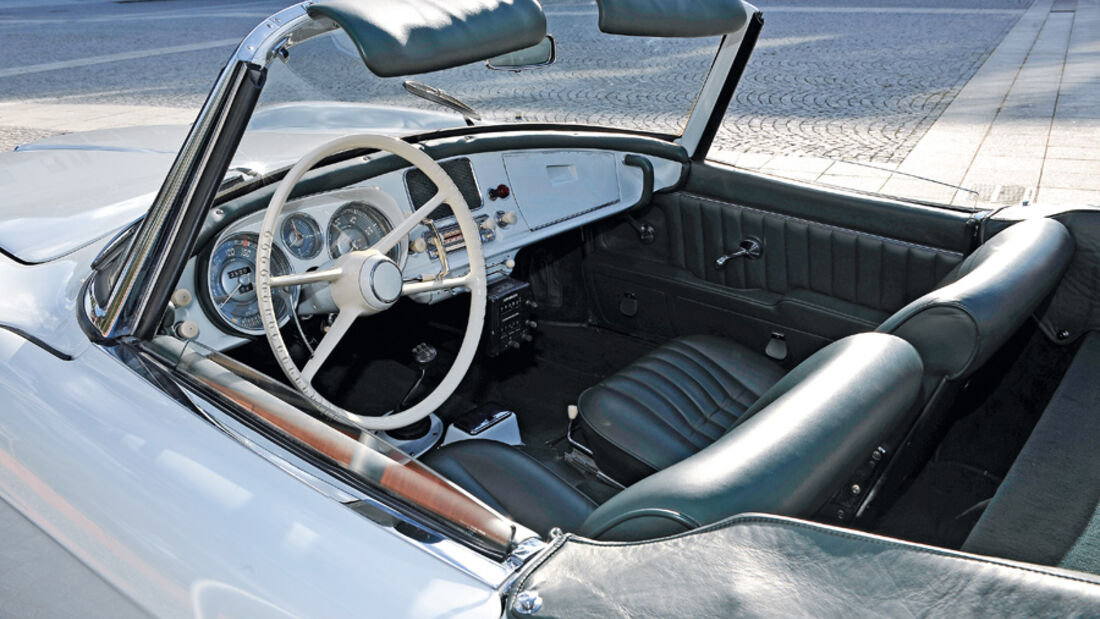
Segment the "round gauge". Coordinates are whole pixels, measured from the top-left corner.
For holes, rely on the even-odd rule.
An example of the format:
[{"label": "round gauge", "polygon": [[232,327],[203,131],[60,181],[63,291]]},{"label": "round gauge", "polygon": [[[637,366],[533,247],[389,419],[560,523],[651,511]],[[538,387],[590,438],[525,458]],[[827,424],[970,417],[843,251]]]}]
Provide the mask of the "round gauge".
[{"label": "round gauge", "polygon": [[[249,334],[262,334],[263,330],[255,286],[256,258],[258,235],[251,233],[231,235],[220,242],[210,255],[206,276],[209,297],[217,316],[236,330]],[[273,305],[280,325],[288,320],[299,293],[298,287],[274,288]],[[290,265],[284,253],[277,247],[272,246],[271,269],[273,276],[290,274]]]},{"label": "round gauge", "polygon": [[319,225],[311,216],[301,213],[295,213],[284,219],[280,234],[283,244],[292,255],[300,259],[306,260],[316,257],[320,252],[323,245],[323,239]]},{"label": "round gauge", "polygon": [[[343,206],[333,215],[328,226],[328,244],[330,256],[334,259],[348,252],[368,249],[379,241],[387,233],[393,229],[390,221],[376,209],[366,204],[353,202]],[[390,257],[397,261],[398,248],[396,245],[389,253]]]}]

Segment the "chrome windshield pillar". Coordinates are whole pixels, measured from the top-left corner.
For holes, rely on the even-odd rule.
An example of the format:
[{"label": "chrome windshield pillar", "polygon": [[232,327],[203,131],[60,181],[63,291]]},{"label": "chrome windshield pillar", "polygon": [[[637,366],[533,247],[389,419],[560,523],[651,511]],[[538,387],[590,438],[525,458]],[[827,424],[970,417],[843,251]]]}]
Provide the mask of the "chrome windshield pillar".
[{"label": "chrome windshield pillar", "polygon": [[263,84],[267,64],[284,49],[335,27],[331,22],[315,22],[307,15],[308,1],[278,12],[260,24],[244,39],[223,70],[197,117],[148,212],[135,235],[102,304],[91,298],[87,304],[90,321],[99,337],[110,340],[128,336],[147,338],[154,334],[163,309],[190,253],[191,248],[238,144]]}]

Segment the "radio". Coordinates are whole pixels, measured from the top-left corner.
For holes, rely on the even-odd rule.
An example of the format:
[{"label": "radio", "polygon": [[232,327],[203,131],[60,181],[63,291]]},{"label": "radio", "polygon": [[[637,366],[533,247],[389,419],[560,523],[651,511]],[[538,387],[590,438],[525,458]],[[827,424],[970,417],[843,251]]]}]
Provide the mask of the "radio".
[{"label": "radio", "polygon": [[529,284],[509,277],[505,277],[489,285],[487,292],[487,303],[483,350],[489,357],[496,357],[508,350],[519,349],[522,345],[533,341],[534,337],[533,331],[538,325],[532,318],[531,312],[536,306]]},{"label": "radio", "polygon": [[[449,253],[465,247],[465,240],[457,223],[437,228],[437,232],[445,252]],[[475,217],[475,222],[478,228],[482,243],[489,242],[495,240],[495,232],[492,226],[485,225],[489,218],[488,214]],[[433,233],[425,233],[423,238],[427,242],[429,257],[437,258],[439,252],[433,238]]]}]

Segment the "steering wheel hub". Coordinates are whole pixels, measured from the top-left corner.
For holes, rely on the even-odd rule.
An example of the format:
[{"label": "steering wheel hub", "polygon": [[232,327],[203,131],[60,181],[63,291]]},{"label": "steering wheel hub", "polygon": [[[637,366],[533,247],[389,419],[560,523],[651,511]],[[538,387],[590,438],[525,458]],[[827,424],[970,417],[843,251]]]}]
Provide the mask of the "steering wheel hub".
[{"label": "steering wheel hub", "polygon": [[369,305],[377,307],[386,307],[392,304],[400,297],[403,284],[402,272],[396,263],[388,257],[383,255],[373,255],[365,261],[360,272],[360,287],[365,299]]}]

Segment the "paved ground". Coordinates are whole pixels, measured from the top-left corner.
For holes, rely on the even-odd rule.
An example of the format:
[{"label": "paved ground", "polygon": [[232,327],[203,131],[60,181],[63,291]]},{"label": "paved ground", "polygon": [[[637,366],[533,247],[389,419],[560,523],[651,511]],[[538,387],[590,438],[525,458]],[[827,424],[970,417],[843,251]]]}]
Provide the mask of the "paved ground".
[{"label": "paved ground", "polygon": [[[1008,203],[1037,198],[1100,203],[1100,156],[1093,153],[1100,110],[1096,110],[1100,0],[855,0],[760,0],[766,19],[764,34],[716,144],[716,155],[737,165],[793,178],[958,204]],[[0,31],[7,53],[0,58],[0,150],[55,133],[125,125],[190,121],[234,43],[263,17],[289,3],[275,0],[171,0],[125,3],[98,0],[0,0]],[[678,129],[713,54],[714,40],[676,41],[658,60],[649,42],[600,35],[595,29],[596,9],[590,0],[545,0],[551,31],[559,37],[559,65],[540,72],[488,74],[477,66],[454,76],[428,75],[422,80],[449,89],[494,119],[515,117],[642,126],[663,132]],[[399,80],[361,80],[362,70],[350,65],[325,68],[338,74],[340,87],[324,95],[428,107],[400,91]],[[268,98],[297,97],[310,88],[302,76],[289,76]]]}]

